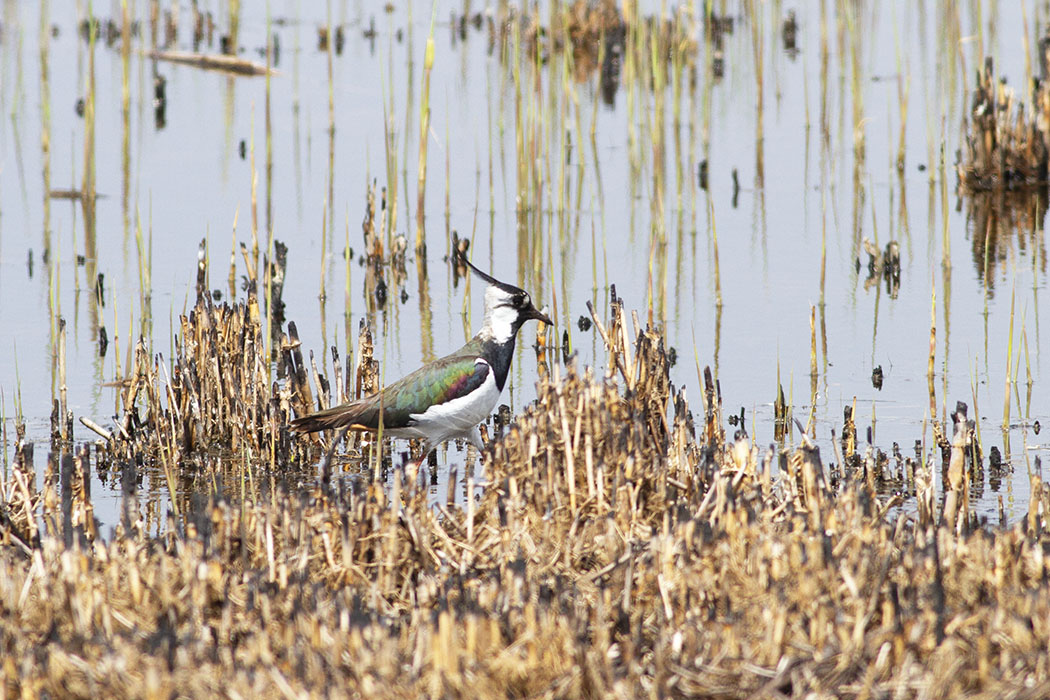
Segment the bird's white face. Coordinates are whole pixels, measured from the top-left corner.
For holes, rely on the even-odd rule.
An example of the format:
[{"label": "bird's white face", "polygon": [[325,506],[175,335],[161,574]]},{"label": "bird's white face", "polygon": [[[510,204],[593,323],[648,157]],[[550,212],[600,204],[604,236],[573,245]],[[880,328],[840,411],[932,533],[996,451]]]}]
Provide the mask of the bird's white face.
[{"label": "bird's white face", "polygon": [[481,334],[501,343],[511,339],[514,335],[522,309],[527,309],[531,303],[531,299],[527,293],[521,290],[511,293],[494,285],[489,285],[486,290],[485,297],[485,319]]}]

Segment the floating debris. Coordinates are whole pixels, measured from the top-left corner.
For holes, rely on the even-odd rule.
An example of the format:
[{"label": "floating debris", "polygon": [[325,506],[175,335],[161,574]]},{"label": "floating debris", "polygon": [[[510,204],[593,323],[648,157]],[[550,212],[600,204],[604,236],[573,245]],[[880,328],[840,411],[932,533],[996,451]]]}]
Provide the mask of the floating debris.
[{"label": "floating debris", "polygon": [[50,197],[56,199],[61,199],[78,200],[83,198],[84,194],[81,190],[75,189],[52,189],[49,193]]},{"label": "floating debris", "polygon": [[170,50],[152,50],[145,52],[150,58],[210,70],[225,72],[237,75],[256,76],[277,73],[272,69],[268,69],[264,64],[224,53],[218,54],[212,54]]}]

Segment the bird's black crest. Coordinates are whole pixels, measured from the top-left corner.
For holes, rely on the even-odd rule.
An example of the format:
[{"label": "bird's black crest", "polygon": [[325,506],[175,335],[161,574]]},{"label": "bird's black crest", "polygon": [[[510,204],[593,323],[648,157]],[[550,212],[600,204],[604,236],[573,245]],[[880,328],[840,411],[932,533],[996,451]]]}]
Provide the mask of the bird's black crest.
[{"label": "bird's black crest", "polygon": [[475,266],[461,253],[457,251],[454,256],[455,260],[463,263],[476,275],[482,279],[488,284],[497,287],[511,295],[521,293],[525,291],[513,285],[497,280],[490,275],[482,271]]}]

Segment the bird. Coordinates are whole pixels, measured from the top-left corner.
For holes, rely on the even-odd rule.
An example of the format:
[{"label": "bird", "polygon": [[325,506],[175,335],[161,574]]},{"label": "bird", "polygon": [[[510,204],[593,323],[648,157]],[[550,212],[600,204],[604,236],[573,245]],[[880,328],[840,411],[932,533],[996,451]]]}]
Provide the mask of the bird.
[{"label": "bird", "polygon": [[417,468],[437,446],[450,439],[465,438],[481,451],[484,447],[478,425],[491,414],[507,381],[517,334],[524,322],[535,320],[553,326],[549,317],[535,307],[529,294],[522,289],[496,279],[477,268],[460,254],[456,254],[457,262],[465,263],[474,274],[486,283],[483,324],[479,332],[462,347],[448,355],[427,364],[372,395],[294,419],[289,425],[297,432],[309,433],[332,429],[350,430],[379,431],[381,425],[384,436],[423,440],[422,455],[416,463]]}]

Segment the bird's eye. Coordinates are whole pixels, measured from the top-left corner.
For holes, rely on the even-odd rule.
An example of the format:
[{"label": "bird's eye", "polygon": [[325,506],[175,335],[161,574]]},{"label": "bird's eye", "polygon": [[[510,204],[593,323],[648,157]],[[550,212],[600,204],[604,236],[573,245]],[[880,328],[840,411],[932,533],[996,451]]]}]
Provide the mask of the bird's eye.
[{"label": "bird's eye", "polygon": [[519,308],[523,307],[526,303],[527,298],[525,294],[519,294],[514,296],[514,303],[515,307]]}]

